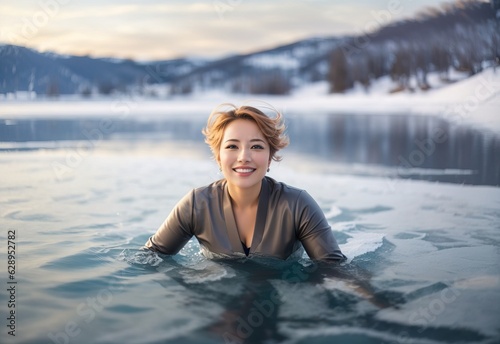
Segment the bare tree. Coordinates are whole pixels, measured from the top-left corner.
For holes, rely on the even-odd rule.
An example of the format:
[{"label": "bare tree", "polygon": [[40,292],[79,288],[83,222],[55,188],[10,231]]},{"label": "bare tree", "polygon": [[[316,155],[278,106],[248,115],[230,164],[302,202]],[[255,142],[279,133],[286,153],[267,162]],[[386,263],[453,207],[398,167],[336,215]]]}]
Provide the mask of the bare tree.
[{"label": "bare tree", "polygon": [[333,51],[330,61],[330,66],[328,79],[330,83],[330,93],[342,93],[353,87],[353,83],[351,78],[349,64],[344,52],[341,48],[338,48]]}]

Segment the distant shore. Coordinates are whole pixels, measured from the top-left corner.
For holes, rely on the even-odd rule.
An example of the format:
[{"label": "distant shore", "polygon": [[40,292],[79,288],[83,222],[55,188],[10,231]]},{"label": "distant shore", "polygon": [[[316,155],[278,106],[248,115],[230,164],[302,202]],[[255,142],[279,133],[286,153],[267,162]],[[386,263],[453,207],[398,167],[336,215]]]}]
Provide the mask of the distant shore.
[{"label": "distant shore", "polygon": [[472,125],[484,130],[500,133],[500,71],[489,68],[474,76],[443,87],[425,92],[389,94],[379,87],[379,92],[364,93],[360,90],[344,94],[326,94],[325,85],[320,83],[301,89],[290,95],[284,96],[252,95],[231,94],[219,91],[207,92],[185,96],[177,96],[164,99],[143,97],[138,95],[90,98],[68,95],[57,98],[15,99],[3,99],[0,108],[0,119],[9,120],[24,118],[122,117],[142,119],[162,118],[164,116],[207,116],[214,107],[221,103],[228,102],[238,104],[248,102],[265,101],[286,114],[290,113],[308,115],[315,113],[403,114],[440,116],[457,125]]}]

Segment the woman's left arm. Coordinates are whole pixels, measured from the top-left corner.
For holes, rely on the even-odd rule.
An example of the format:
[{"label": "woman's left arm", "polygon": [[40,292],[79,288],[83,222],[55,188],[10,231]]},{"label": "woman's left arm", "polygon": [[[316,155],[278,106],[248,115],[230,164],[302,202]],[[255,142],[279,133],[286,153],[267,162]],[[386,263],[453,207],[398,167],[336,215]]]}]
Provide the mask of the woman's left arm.
[{"label": "woman's left arm", "polygon": [[317,261],[319,269],[315,270],[320,278],[328,277],[351,282],[346,285],[355,292],[375,305],[380,308],[384,308],[393,306],[388,300],[375,293],[369,282],[370,277],[368,272],[351,264],[343,266],[337,264],[333,265],[328,263],[335,262],[339,262],[348,259],[341,251],[333,234],[331,227],[326,219],[322,210],[312,197],[307,192],[302,191],[297,204],[297,211],[299,227],[298,231],[300,239],[307,253],[311,259]]},{"label": "woman's left arm", "polygon": [[295,214],[298,227],[297,231],[298,237],[307,253],[312,260],[323,261],[339,261],[347,259],[341,251],[333,234],[331,227],[326,219],[322,210],[316,202],[306,191],[302,191],[297,201]]}]

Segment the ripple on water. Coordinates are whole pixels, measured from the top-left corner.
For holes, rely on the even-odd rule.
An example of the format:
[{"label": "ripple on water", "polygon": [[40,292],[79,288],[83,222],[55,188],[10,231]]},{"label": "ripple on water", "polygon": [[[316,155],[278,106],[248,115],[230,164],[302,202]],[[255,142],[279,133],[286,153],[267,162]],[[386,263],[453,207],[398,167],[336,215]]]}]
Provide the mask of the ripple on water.
[{"label": "ripple on water", "polygon": [[80,230],[89,231],[87,230],[104,229],[114,228],[116,227],[116,223],[108,222],[104,222],[102,223],[98,223],[81,225],[69,227],[65,229],[69,231]]},{"label": "ripple on water", "polygon": [[5,214],[5,217],[10,219],[22,221],[33,222],[60,222],[60,220],[53,216],[49,214],[45,213],[30,213],[26,211],[18,210]]},{"label": "ripple on water", "polygon": [[352,210],[352,213],[361,214],[371,214],[388,211],[393,210],[393,209],[394,208],[385,206],[379,205],[377,206],[371,207],[362,209]]},{"label": "ripple on water", "polygon": [[136,201],[136,198],[134,197],[123,197],[117,200],[119,201],[117,202],[122,203],[126,203],[124,204],[132,203]]},{"label": "ripple on water", "polygon": [[[461,240],[452,239],[449,234],[445,231],[439,230],[433,231],[423,231],[425,235],[422,240],[429,242],[435,247],[439,250],[441,250],[462,247],[469,247],[471,243],[467,243]],[[438,234],[438,233],[442,233],[443,235]],[[444,234],[448,234],[448,235],[444,235]]]},{"label": "ripple on water", "polygon": [[111,284],[104,278],[94,278],[90,279],[80,279],[82,280],[60,283],[53,287],[46,288],[46,291],[52,295],[56,296],[79,297],[90,294],[95,293],[108,288]]},{"label": "ripple on water", "polygon": [[6,197],[6,198],[0,201],[1,204],[5,204],[9,205],[27,203],[32,201],[32,199],[30,198],[12,198]]},{"label": "ripple on water", "polygon": [[147,312],[151,310],[149,307],[139,307],[123,304],[120,305],[112,306],[107,309],[111,312],[122,314],[126,314],[137,313]]},{"label": "ripple on water", "polygon": [[402,232],[395,234],[393,237],[396,239],[406,240],[420,238],[418,239],[423,239],[425,236],[425,234],[408,232]]},{"label": "ripple on water", "polygon": [[86,196],[86,195],[82,193],[78,193],[76,194],[70,194],[59,196],[53,196],[52,199],[53,201],[58,202],[67,202],[73,200],[78,200]]},{"label": "ripple on water", "polygon": [[76,269],[80,270],[83,269],[93,269],[101,265],[109,262],[111,258],[103,254],[96,253],[95,249],[88,249],[78,253],[50,261],[40,267],[44,269],[51,270],[70,271]]},{"label": "ripple on water", "polygon": [[356,209],[346,208],[338,209],[338,212],[334,209],[331,211],[334,216],[335,214],[335,220],[341,222],[351,222],[358,219],[360,215],[374,214],[393,210],[394,208],[386,206],[379,205],[373,207]]}]

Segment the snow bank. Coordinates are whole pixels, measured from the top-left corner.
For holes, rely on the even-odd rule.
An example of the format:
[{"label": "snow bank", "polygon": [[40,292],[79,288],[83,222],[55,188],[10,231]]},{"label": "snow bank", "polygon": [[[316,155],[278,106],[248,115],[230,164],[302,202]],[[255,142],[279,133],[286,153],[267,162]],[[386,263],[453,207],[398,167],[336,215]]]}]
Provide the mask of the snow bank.
[{"label": "snow bank", "polygon": [[304,86],[288,96],[255,96],[230,94],[220,91],[205,92],[182,97],[174,97],[160,100],[135,96],[124,98],[108,98],[88,100],[72,97],[62,97],[56,100],[2,100],[0,107],[0,119],[32,118],[109,117],[148,119],[160,119],[166,116],[198,116],[206,117],[214,107],[221,103],[230,102],[237,105],[245,102],[259,100],[267,102],[285,113],[309,114],[313,112],[379,114],[401,114],[438,115],[458,124],[473,125],[496,132],[500,132],[500,71],[489,68],[474,76],[427,92],[387,94],[388,81],[383,79],[368,93],[358,89],[346,94],[328,94],[328,85],[324,82]]}]

